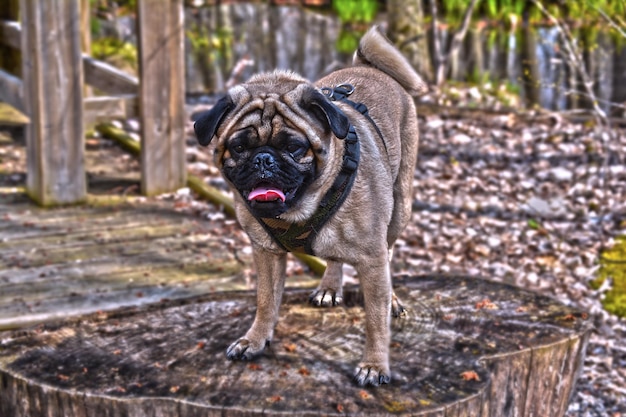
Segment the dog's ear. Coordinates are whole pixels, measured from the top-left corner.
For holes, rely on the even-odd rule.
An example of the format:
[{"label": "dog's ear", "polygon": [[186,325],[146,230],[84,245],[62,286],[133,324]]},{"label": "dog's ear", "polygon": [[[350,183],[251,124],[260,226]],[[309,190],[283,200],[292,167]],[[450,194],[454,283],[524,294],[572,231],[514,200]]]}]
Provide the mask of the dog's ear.
[{"label": "dog's ear", "polygon": [[234,104],[230,96],[226,95],[219,100],[210,110],[200,115],[200,117],[194,122],[194,130],[199,143],[203,146],[208,146],[215,134],[220,124],[228,112],[234,108]]},{"label": "dog's ear", "polygon": [[312,89],[302,96],[302,107],[310,111],[319,121],[327,126],[334,134],[336,136],[341,139],[345,138],[348,134],[350,123],[348,118],[340,109],[327,99],[327,97],[320,92]]}]

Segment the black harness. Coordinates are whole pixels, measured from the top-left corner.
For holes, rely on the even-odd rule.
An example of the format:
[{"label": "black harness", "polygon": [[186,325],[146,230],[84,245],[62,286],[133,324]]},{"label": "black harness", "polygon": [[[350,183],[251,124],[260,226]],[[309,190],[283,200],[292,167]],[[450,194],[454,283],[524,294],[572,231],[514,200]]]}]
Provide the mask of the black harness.
[{"label": "black harness", "polygon": [[[348,134],[344,139],[344,153],[342,167],[334,182],[322,199],[317,210],[307,221],[294,223],[285,221],[279,218],[262,218],[258,219],[260,223],[281,248],[289,252],[305,253],[311,255],[315,255],[312,246],[318,233],[326,223],[336,212],[345,200],[351,189],[355,179],[360,157],[360,145],[354,126],[350,125]],[[351,84],[343,84],[333,88],[323,88],[322,92],[332,101],[338,100],[350,105],[369,119],[382,139],[382,135],[375,123],[369,116],[367,107],[361,103],[356,103],[346,98],[355,90]]]}]

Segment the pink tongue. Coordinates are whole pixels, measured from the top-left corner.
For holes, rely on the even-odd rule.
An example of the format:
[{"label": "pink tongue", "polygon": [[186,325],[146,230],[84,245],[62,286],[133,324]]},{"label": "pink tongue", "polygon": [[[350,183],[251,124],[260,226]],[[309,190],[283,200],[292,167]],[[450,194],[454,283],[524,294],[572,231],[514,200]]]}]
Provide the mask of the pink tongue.
[{"label": "pink tongue", "polygon": [[285,200],[285,195],[281,190],[260,187],[251,191],[248,196],[248,200],[253,201],[261,201],[263,202],[279,200],[280,199],[283,203]]}]

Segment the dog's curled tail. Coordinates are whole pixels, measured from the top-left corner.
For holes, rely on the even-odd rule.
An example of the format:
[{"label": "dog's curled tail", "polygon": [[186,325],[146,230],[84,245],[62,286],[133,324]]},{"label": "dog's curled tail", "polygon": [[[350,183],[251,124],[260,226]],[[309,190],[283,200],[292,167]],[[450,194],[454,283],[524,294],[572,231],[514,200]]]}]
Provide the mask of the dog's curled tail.
[{"label": "dog's curled tail", "polygon": [[358,49],[355,54],[353,61],[354,65],[368,65],[374,67],[395,79],[399,84],[403,86],[410,95],[414,96],[418,96],[425,93],[428,89],[426,84],[403,55],[388,39],[382,32],[379,26],[374,26],[361,38]]}]

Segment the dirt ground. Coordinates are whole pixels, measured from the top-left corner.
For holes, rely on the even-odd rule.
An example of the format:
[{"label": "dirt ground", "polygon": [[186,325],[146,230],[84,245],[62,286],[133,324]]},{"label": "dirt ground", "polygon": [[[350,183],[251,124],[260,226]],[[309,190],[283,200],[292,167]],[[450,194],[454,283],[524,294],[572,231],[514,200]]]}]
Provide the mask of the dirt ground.
[{"label": "dirt ground", "polygon": [[[415,190],[413,218],[396,247],[392,266],[394,274],[457,273],[477,275],[536,291],[586,311],[593,317],[596,326],[588,346],[585,364],[568,411],[568,416],[626,416],[626,321],[606,312],[601,305],[602,296],[610,289],[610,281],[597,291],[588,285],[597,272],[600,252],[612,244],[616,236],[626,234],[626,135],[623,129],[599,129],[592,123],[574,123],[559,115],[525,115],[501,112],[465,115],[432,111],[421,114],[420,152],[414,178]],[[96,136],[87,139],[87,166],[91,193],[139,195],[139,164],[111,141]],[[159,198],[175,200],[177,209],[217,225],[227,246],[244,265],[250,288],[255,285],[250,243],[234,221],[187,189],[182,189]],[[24,143],[18,130],[0,132],[0,187],[19,187],[25,184]],[[186,139],[189,171],[228,193],[211,159],[211,152],[196,145],[190,121]],[[291,258],[288,273],[294,278],[308,273],[306,266]],[[119,125],[138,138],[138,122],[129,119]],[[345,267],[346,282],[359,282],[353,269]],[[207,106],[190,104],[189,114]]]}]

